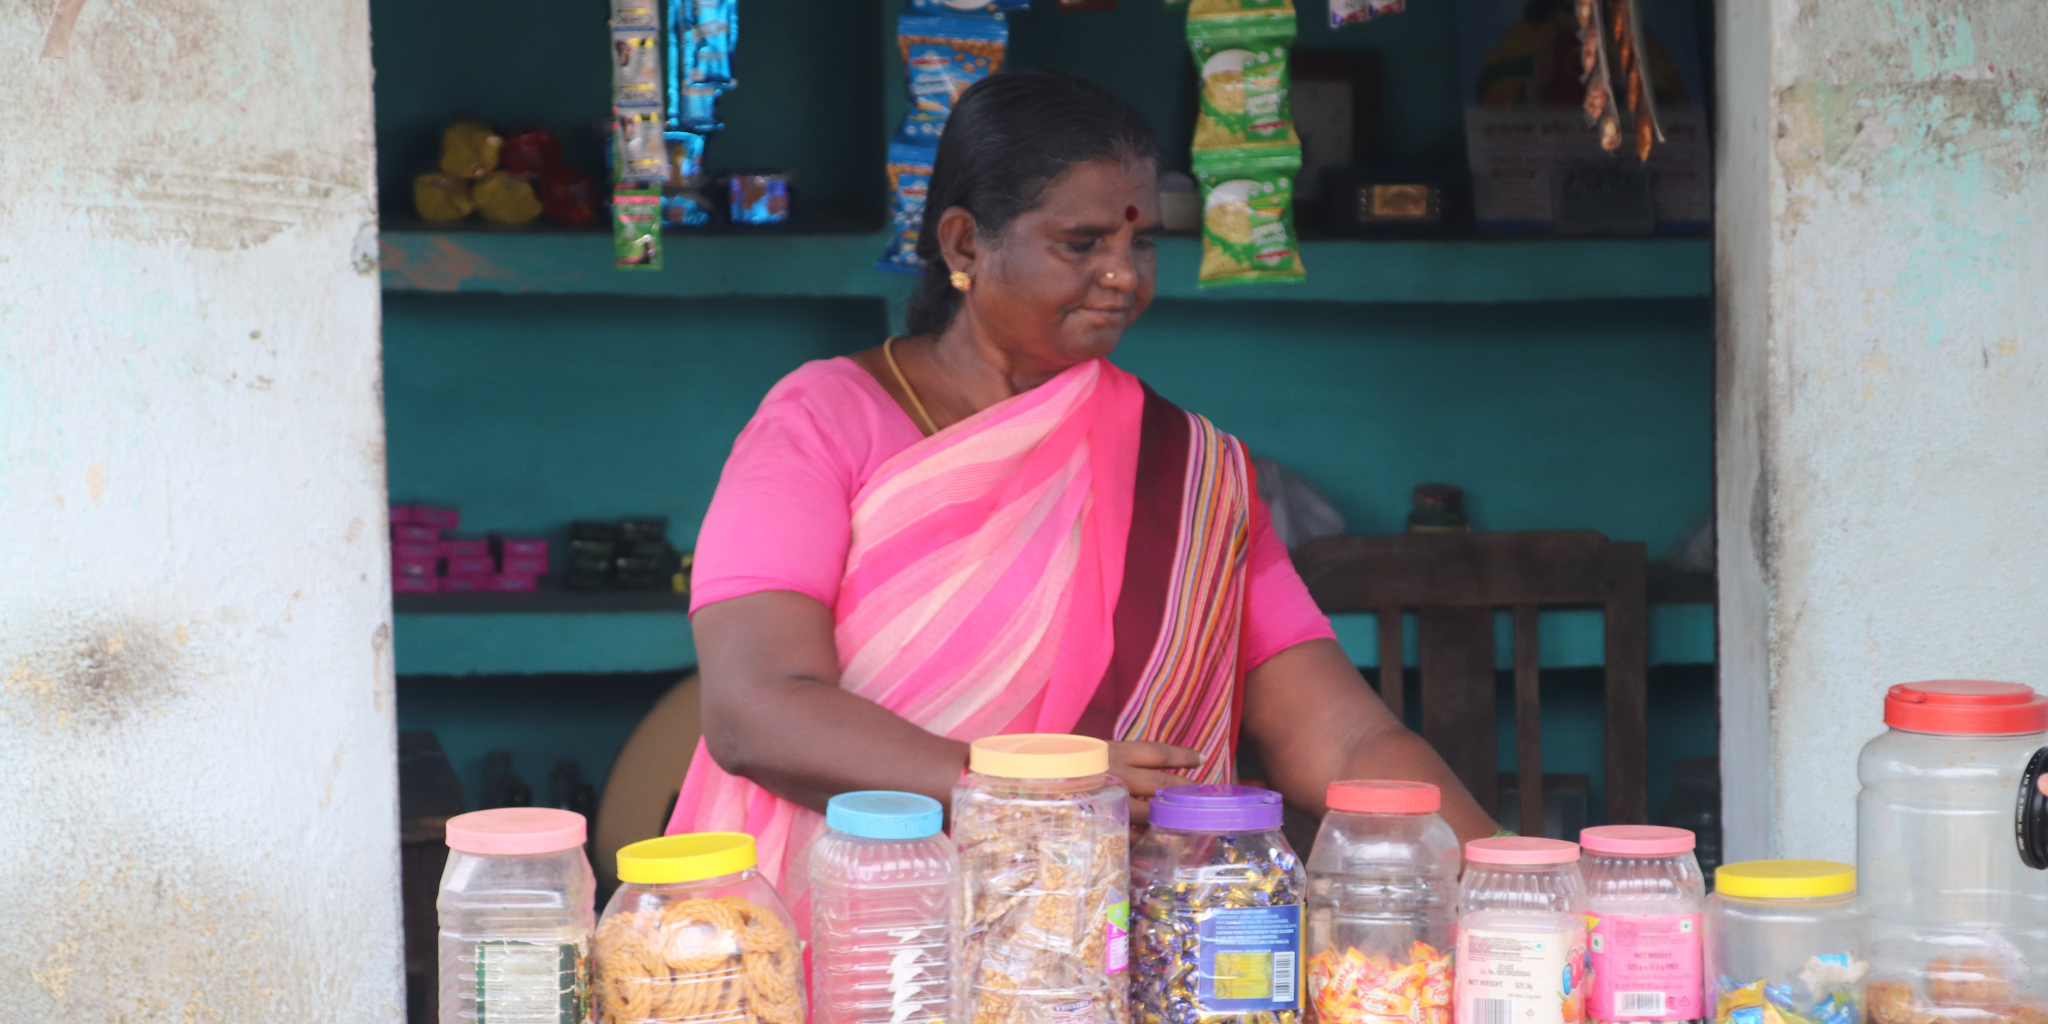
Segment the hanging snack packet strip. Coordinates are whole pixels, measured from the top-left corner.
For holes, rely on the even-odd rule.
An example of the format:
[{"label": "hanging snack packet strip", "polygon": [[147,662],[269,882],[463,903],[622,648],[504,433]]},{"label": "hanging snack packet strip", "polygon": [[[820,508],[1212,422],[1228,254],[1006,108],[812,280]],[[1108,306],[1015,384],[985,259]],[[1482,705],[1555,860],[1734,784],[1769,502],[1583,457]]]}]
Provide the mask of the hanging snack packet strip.
[{"label": "hanging snack packet strip", "polygon": [[906,14],[899,17],[898,40],[909,92],[909,107],[897,138],[902,141],[935,146],[956,98],[970,86],[1001,67],[1008,34],[1008,23],[1001,18]]},{"label": "hanging snack packet strip", "polygon": [[919,13],[936,14],[971,15],[985,14],[996,15],[1013,10],[1029,10],[1030,0],[911,0],[910,9]]},{"label": "hanging snack packet strip", "polygon": [[704,133],[718,128],[712,102],[727,89],[734,87],[733,55],[737,40],[736,0],[667,0],[667,43],[670,65],[668,79],[669,129]]},{"label": "hanging snack packet strip", "polygon": [[662,265],[661,228],[661,199],[658,188],[638,189],[620,188],[615,191],[613,202],[613,218],[615,249],[615,264],[621,269],[660,270]]},{"label": "hanging snack packet strip", "polygon": [[1301,281],[1305,276],[1292,221],[1292,180],[1300,165],[1299,147],[1243,147],[1219,150],[1195,150],[1192,165],[1203,194],[1203,252],[1198,277],[1200,286]]},{"label": "hanging snack packet strip", "polygon": [[922,228],[926,197],[936,153],[935,147],[897,141],[889,144],[887,171],[890,189],[891,237],[877,266],[881,269],[907,273],[921,273],[923,264],[916,251]]},{"label": "hanging snack packet strip", "polygon": [[1288,53],[1296,34],[1295,10],[1286,0],[1194,0],[1188,12],[1186,36],[1201,77],[1200,111],[1192,145],[1196,150],[1251,145],[1299,145],[1290,117]]}]

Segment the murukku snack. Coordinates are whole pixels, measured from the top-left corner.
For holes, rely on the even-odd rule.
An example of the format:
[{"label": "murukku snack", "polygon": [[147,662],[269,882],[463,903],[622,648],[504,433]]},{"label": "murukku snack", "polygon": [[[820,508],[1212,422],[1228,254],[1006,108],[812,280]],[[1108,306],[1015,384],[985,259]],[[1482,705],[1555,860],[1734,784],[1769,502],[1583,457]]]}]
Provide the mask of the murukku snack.
[{"label": "murukku snack", "polygon": [[963,952],[955,967],[967,978],[961,1016],[969,1024],[1127,1024],[1126,982],[1129,960],[1128,791],[1107,772],[1107,746],[1100,740],[1074,736],[1008,735],[978,740],[972,747],[970,772],[955,789],[953,835],[961,857],[960,928]]},{"label": "murukku snack", "polygon": [[735,833],[707,833],[664,837],[630,845],[618,853],[621,883],[597,928],[594,945],[593,1024],[803,1024],[805,1017],[800,948],[787,912],[774,890],[756,871],[753,837]]}]

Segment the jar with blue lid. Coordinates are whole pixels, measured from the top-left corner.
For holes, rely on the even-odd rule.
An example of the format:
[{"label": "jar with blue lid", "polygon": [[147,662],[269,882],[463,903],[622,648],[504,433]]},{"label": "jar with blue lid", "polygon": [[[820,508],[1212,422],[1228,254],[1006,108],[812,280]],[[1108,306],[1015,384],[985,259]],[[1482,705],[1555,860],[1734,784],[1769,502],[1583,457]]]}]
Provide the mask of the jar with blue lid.
[{"label": "jar with blue lid", "polygon": [[1150,827],[1131,855],[1134,893],[1132,1008],[1136,1024],[1295,1024],[1301,1011],[1300,954],[1305,869],[1282,835],[1283,799],[1275,792],[1246,786],[1200,785],[1168,788],[1155,795],[1150,804]]},{"label": "jar with blue lid", "polygon": [[952,841],[943,834],[943,805],[927,796],[891,791],[862,791],[835,796],[827,804],[826,827],[811,848],[811,995],[816,1024],[941,1024],[958,1019],[953,1011],[954,981],[952,968],[957,940],[955,907],[960,863]]}]

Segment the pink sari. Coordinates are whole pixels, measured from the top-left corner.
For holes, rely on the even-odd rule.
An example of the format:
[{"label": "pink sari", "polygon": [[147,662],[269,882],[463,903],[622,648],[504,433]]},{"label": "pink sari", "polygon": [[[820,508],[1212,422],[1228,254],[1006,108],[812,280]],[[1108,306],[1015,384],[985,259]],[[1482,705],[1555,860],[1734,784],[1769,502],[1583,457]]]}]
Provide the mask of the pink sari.
[{"label": "pink sari", "polygon": [[[1230,781],[1241,676],[1238,650],[1249,536],[1251,477],[1243,447],[1200,417],[1178,410],[1109,362],[1097,359],[924,439],[887,460],[853,498],[851,543],[834,616],[842,686],[933,732],[963,741],[1006,732],[1071,732],[1090,716],[1119,739],[1153,739],[1197,747],[1207,758],[1193,781]],[[762,865],[807,932],[808,848],[823,818],[720,769],[700,741],[667,832],[744,831],[756,836]]]}]

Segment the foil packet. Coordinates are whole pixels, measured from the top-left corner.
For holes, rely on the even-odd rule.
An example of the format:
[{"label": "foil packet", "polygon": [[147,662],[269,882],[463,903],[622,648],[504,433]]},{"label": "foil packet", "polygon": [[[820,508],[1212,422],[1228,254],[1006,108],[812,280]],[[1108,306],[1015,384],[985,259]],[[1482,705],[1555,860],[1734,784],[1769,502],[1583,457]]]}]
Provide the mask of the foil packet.
[{"label": "foil packet", "polygon": [[998,18],[933,15],[906,13],[898,19],[898,43],[909,93],[909,106],[898,134],[899,141],[936,145],[955,101],[969,86],[1001,68],[1008,37],[1008,22]]},{"label": "foil packet", "polygon": [[1293,178],[1300,168],[1299,147],[1249,147],[1219,150],[1195,150],[1192,167],[1203,196],[1202,236],[1203,247],[1198,286],[1302,281],[1305,277],[1293,220]]},{"label": "foil packet", "polygon": [[616,190],[613,200],[613,223],[615,250],[615,265],[621,269],[638,270],[660,270],[662,266],[661,221],[661,199],[658,189],[621,189]]},{"label": "foil packet", "polygon": [[1261,0],[1193,0],[1187,17],[1186,38],[1201,78],[1199,113],[1192,146],[1197,150],[1261,145],[1300,146],[1291,118],[1289,52],[1296,34],[1295,12],[1290,2],[1272,3]]}]

